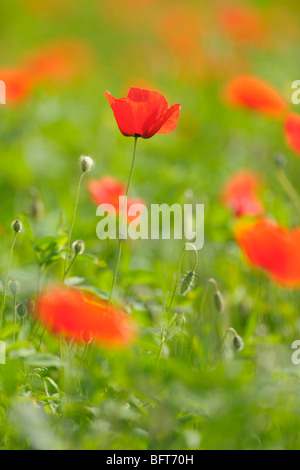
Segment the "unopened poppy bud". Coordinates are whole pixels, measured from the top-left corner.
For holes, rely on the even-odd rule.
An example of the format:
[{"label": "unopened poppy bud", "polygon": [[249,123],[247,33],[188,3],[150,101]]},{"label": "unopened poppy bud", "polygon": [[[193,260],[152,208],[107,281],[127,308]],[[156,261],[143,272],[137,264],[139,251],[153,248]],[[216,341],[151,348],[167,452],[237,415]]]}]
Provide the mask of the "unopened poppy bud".
[{"label": "unopened poppy bud", "polygon": [[23,230],[23,226],[20,220],[17,220],[13,221],[13,222],[11,226],[13,230],[17,233],[22,231]]},{"label": "unopened poppy bud", "polygon": [[279,167],[285,167],[286,163],[286,159],[287,160],[285,155],[281,153],[277,153],[274,158],[274,160],[275,164]]},{"label": "unopened poppy bud", "polygon": [[20,285],[19,281],[15,280],[13,280],[9,282],[9,286],[10,290],[11,291],[13,295],[17,295],[20,291]]},{"label": "unopened poppy bud", "polygon": [[197,275],[194,270],[189,270],[184,276],[182,280],[180,290],[180,294],[184,296],[188,294],[189,292],[193,290],[197,283]]},{"label": "unopened poppy bud", "polygon": [[94,164],[94,162],[92,158],[88,156],[81,156],[80,158],[80,162],[81,168],[83,173],[89,172],[92,168]]},{"label": "unopened poppy bud", "polygon": [[20,304],[16,307],[16,311],[19,317],[21,318],[25,317],[27,313],[27,309],[25,305],[24,304]]},{"label": "unopened poppy bud", "polygon": [[28,310],[32,315],[35,311],[35,301],[33,299],[29,299],[27,302],[27,308]]},{"label": "unopened poppy bud", "polygon": [[85,243],[81,240],[76,240],[72,245],[72,250],[76,255],[80,255],[84,253],[85,249]]},{"label": "unopened poppy bud", "polygon": [[244,342],[242,338],[238,335],[235,335],[233,339],[232,344],[234,349],[239,352],[243,350],[244,346]]},{"label": "unopened poppy bud", "polygon": [[214,299],[216,308],[219,313],[221,314],[224,312],[225,308],[225,302],[223,296],[219,290],[217,290],[214,295]]}]

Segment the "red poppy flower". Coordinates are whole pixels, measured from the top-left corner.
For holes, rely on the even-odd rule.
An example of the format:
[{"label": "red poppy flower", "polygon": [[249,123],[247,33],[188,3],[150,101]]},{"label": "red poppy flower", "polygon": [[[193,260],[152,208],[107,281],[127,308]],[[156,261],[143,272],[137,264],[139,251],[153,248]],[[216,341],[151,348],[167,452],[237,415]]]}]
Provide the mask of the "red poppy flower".
[{"label": "red poppy flower", "polygon": [[259,12],[253,9],[237,7],[225,7],[221,9],[219,17],[220,22],[225,31],[235,40],[244,43],[258,42],[261,43],[265,39],[266,33],[266,27]]},{"label": "red poppy flower", "polygon": [[108,92],[105,93],[109,103],[112,109],[119,128],[123,135],[127,136],[140,137],[147,139],[157,134],[167,134],[173,132],[176,127],[180,111],[180,104],[173,105],[169,108],[166,100],[160,93],[143,89],[131,87],[127,97],[119,99],[115,98]]},{"label": "red poppy flower", "polygon": [[265,219],[260,219],[254,222],[245,222],[237,225],[235,232],[237,242],[252,265],[265,270],[269,273],[270,277],[284,287],[300,287],[300,228],[289,231]]},{"label": "red poppy flower", "polygon": [[257,194],[263,184],[260,176],[254,172],[245,170],[247,171],[239,172],[233,175],[224,188],[221,194],[222,203],[234,213],[234,215],[238,217],[243,215],[252,216],[260,216],[264,213],[264,209],[258,198]]},{"label": "red poppy flower", "polygon": [[32,82],[29,73],[24,69],[6,68],[2,68],[0,71],[0,79],[5,83],[6,89],[6,104],[12,104],[17,103],[21,101],[31,92],[32,86]]},{"label": "red poppy flower", "polygon": [[106,346],[115,347],[121,346],[127,344],[133,339],[134,331],[131,323],[125,313],[104,301],[97,300],[93,297],[73,288],[61,287],[50,287],[39,296],[37,304],[37,318],[41,321],[55,333],[60,333],[78,342],[85,341],[92,339]]},{"label": "red poppy flower", "polygon": [[[126,193],[126,187],[122,183],[115,179],[108,176],[105,176],[98,180],[92,179],[87,181],[87,187],[90,193],[91,197],[93,201],[96,205],[107,204],[113,206],[117,214],[122,214],[123,210],[123,206],[119,198],[123,196],[124,197]],[[144,204],[144,201],[140,199],[127,198],[127,218],[128,222],[132,221],[137,217],[133,216],[129,216],[128,213],[131,207],[135,204]]]},{"label": "red poppy flower", "polygon": [[227,86],[225,92],[225,100],[231,104],[255,110],[273,117],[279,117],[283,115],[287,108],[287,106],[285,102],[275,89],[274,89],[269,85],[261,80],[250,76],[239,76],[231,81]]},{"label": "red poppy flower", "polygon": [[300,155],[300,116],[295,114],[289,114],[286,119],[285,124],[285,133],[287,144],[290,148]]}]

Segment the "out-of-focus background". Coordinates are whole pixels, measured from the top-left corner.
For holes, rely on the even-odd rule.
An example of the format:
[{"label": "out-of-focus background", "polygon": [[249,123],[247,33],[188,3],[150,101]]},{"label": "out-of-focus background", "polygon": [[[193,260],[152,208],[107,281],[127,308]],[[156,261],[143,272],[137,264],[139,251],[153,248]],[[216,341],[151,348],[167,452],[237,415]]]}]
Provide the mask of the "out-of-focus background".
[{"label": "out-of-focus background", "polygon": [[[149,203],[205,203],[205,246],[199,254],[198,277],[200,294],[210,276],[215,278],[227,302],[228,324],[250,339],[253,332],[253,310],[263,317],[261,328],[239,360],[211,365],[212,346],[200,343],[202,357],[195,361],[193,374],[187,365],[189,356],[185,340],[166,345],[162,363],[150,360],[159,344],[160,304],[173,287],[182,245],[180,241],[139,241],[125,243],[116,293],[118,300],[127,306],[145,330],[135,350],[121,355],[94,352],[88,376],[83,378],[86,395],[73,402],[55,425],[56,410],[44,414],[32,398],[20,409],[18,391],[21,386],[23,402],[40,388],[33,379],[22,386],[22,373],[13,360],[2,373],[7,385],[0,388],[0,418],[4,422],[0,436],[1,446],[26,447],[24,436],[33,434],[33,448],[61,447],[74,448],[299,448],[299,427],[298,370],[290,363],[290,346],[298,320],[298,294],[277,287],[244,263],[233,237],[233,217],[220,202],[220,193],[225,183],[235,171],[246,167],[262,173],[265,185],[262,196],[268,214],[291,227],[299,223],[292,205],[275,177],[274,155],[279,151],[287,155],[287,168],[291,180],[298,188],[300,160],[287,148],[280,123],[245,110],[231,108],[224,100],[224,87],[231,78],[245,74],[257,76],[273,85],[290,104],[293,81],[299,79],[299,3],[295,0],[282,2],[264,1],[89,0],[46,0],[12,0],[1,5],[0,30],[0,78],[7,84],[7,104],[0,106],[0,234],[1,244],[0,267],[3,276],[8,263],[12,220],[19,217],[24,221],[25,233],[19,237],[11,274],[22,282],[24,299],[35,293],[38,280],[37,261],[31,242],[46,237],[59,237],[69,228],[79,172],[78,159],[81,154],[93,155],[96,165],[90,177],[113,176],[126,183],[130,168],[133,140],[120,134],[104,93],[107,89],[116,97],[126,96],[130,85],[160,91],[170,104],[181,103],[182,109],[177,129],[172,134],[139,141],[131,194]],[[94,263],[87,257],[79,258],[73,273],[90,286],[108,293],[116,258],[117,242],[102,242],[96,238],[96,208],[83,184],[73,239],[82,238]],[[200,295],[196,292],[181,300],[180,310],[187,315],[187,323],[200,305]],[[54,278],[61,272],[61,263],[52,262],[45,277]],[[183,268],[189,269],[193,262],[193,253],[187,253]],[[46,434],[34,435],[34,427],[38,424]]]}]

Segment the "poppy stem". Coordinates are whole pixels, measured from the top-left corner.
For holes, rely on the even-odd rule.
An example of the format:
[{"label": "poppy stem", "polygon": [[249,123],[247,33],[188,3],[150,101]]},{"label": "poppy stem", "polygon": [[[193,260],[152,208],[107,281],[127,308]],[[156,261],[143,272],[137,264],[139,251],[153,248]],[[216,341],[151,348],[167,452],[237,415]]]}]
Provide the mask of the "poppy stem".
[{"label": "poppy stem", "polygon": [[193,271],[195,271],[198,263],[198,254],[196,249],[193,244],[185,244],[182,250],[180,259],[178,271],[176,281],[172,294],[171,300],[167,309],[167,311],[169,311],[173,303],[177,289],[179,281],[182,263],[184,254],[186,249],[187,249],[187,245],[189,245],[193,247],[195,255],[195,260],[194,264]]},{"label": "poppy stem", "polygon": [[282,168],[278,168],[276,172],[276,176],[282,187],[285,191],[291,200],[294,204],[298,212],[300,213],[300,197],[296,189],[293,185],[285,172]]},{"label": "poppy stem", "polygon": [[83,353],[81,359],[80,363],[80,367],[82,367],[84,363],[87,353],[88,349],[88,345],[89,345],[86,341]]},{"label": "poppy stem", "polygon": [[2,329],[2,325],[4,312],[5,308],[6,300],[7,286],[10,269],[11,265],[13,252],[15,244],[17,238],[18,232],[15,232],[12,243],[11,247],[9,260],[7,272],[5,279],[4,285],[3,300],[1,309],[0,320],[0,330]]},{"label": "poppy stem", "polygon": [[14,325],[13,336],[13,340],[15,343],[16,335],[16,316],[17,300],[17,296],[18,295],[14,294],[14,303],[13,320]]},{"label": "poppy stem", "polygon": [[[124,205],[120,221],[120,226],[122,230],[124,217],[127,205],[127,201],[131,183],[133,172],[135,161],[136,155],[137,141],[138,137],[136,136],[135,135],[134,142],[134,147],[132,160],[130,172],[128,180],[125,198]],[[118,250],[117,260],[114,272],[113,278],[112,285],[109,298],[109,305],[111,302],[112,298],[119,266],[121,257],[122,245],[122,238],[119,237],[119,241]]]},{"label": "poppy stem", "polygon": [[64,266],[64,274],[63,278],[64,280],[67,273],[67,264],[69,256],[71,240],[73,229],[74,227],[77,210],[80,189],[81,185],[85,172],[82,172],[77,187],[76,193],[75,202],[72,220],[71,226],[68,237],[68,242],[66,256]]},{"label": "poppy stem", "polygon": [[74,264],[76,259],[78,255],[78,253],[75,253],[73,258],[69,266],[65,272],[64,275],[64,280],[71,269],[73,265]]}]

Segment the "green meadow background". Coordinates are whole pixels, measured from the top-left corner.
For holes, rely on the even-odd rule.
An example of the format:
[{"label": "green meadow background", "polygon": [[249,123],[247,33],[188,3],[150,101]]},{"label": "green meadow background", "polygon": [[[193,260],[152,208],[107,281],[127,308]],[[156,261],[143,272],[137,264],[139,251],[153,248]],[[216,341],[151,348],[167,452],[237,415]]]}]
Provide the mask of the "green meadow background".
[{"label": "green meadow background", "polygon": [[[0,105],[0,274],[3,282],[7,268],[12,237],[11,222],[18,217],[23,221],[25,230],[17,239],[10,276],[21,283],[19,303],[35,297],[39,287],[62,276],[65,233],[70,227],[77,182],[80,175],[78,160],[81,154],[93,156],[96,165],[89,177],[113,176],[126,183],[130,168],[134,140],[120,134],[104,93],[107,89],[116,97],[126,96],[129,86],[142,86],[162,92],[170,104],[181,103],[182,109],[177,129],[172,134],[156,136],[148,140],[139,139],[131,195],[145,200],[147,204],[205,203],[205,246],[199,253],[196,288],[185,297],[177,293],[171,313],[164,309],[175,283],[183,240],[128,241],[124,244],[115,297],[139,326],[139,336],[134,344],[119,353],[91,346],[82,364],[83,347],[64,344],[63,361],[58,356],[58,339],[47,333],[40,352],[38,346],[41,330],[32,341],[33,319],[28,316],[16,342],[11,340],[13,303],[9,293],[2,339],[7,346],[6,365],[0,365],[0,449],[300,449],[300,412],[299,377],[300,367],[291,363],[291,343],[299,338],[299,293],[278,287],[263,274],[250,268],[242,257],[233,235],[234,218],[220,203],[220,190],[235,171],[249,167],[262,173],[265,184],[262,196],[269,216],[291,227],[299,226],[299,215],[278,182],[274,157],[279,151],[287,156],[286,171],[295,188],[299,187],[300,161],[286,146],[281,124],[247,111],[228,107],[222,98],[222,90],[230,78],[246,73],[268,80],[291,103],[291,83],[299,78],[299,3],[289,0],[280,5],[271,1],[244,2],[232,1],[229,5],[255,8],[266,24],[266,39],[239,43],[229,36],[218,21],[218,10],[229,3],[224,1],[69,1],[9,1],[1,5],[0,32],[0,74],[3,67],[19,67],[32,52],[56,41],[79,39],[85,42],[93,57],[92,63],[82,64],[80,76],[63,83],[53,80],[41,82],[19,103]],[[105,298],[109,292],[117,253],[117,241],[100,241],[96,235],[96,209],[84,184],[80,196],[73,240],[82,239],[86,245],[86,254],[78,258],[70,275],[73,281]],[[226,303],[225,311],[221,316],[214,305],[214,289],[209,278],[215,278]],[[243,339],[246,347],[239,352],[233,350],[230,333],[221,344],[228,327],[234,328]],[[193,268],[194,256],[192,250],[183,257],[182,273]],[[191,18],[199,19],[199,27],[189,23]]]}]

